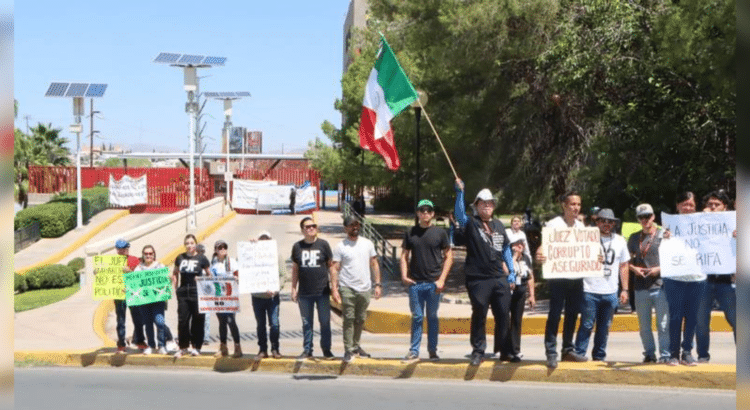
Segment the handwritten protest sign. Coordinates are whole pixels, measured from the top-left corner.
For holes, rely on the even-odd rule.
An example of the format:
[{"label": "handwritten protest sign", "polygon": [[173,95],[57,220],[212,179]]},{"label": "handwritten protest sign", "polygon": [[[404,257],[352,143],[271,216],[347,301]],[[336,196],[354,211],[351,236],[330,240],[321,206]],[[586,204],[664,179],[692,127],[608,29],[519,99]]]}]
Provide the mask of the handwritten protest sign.
[{"label": "handwritten protest sign", "polygon": [[110,173],[109,190],[109,198],[110,204],[118,206],[130,206],[147,203],[148,196],[147,185],[147,177],[144,173],[141,177],[135,178],[125,175],[118,182]]},{"label": "handwritten protest sign", "polygon": [[231,275],[226,276],[210,277],[200,277],[196,278],[197,282],[198,298],[198,307],[200,313],[235,313],[240,311],[238,279]]},{"label": "handwritten protest sign", "polygon": [[277,244],[275,240],[265,240],[253,242],[238,242],[239,284],[241,294],[254,293],[261,293],[269,290],[275,292],[279,291],[280,287]]},{"label": "handwritten protest sign", "polygon": [[[662,277],[692,275],[701,272],[705,274],[731,274],[736,272],[736,241],[732,234],[736,229],[736,214],[734,210],[729,212],[711,212],[675,215],[662,213],[662,223],[665,229],[670,229],[672,239],[663,241],[659,249],[661,272]],[[684,246],[673,243],[673,239],[679,240]]]},{"label": "handwritten protest sign", "polygon": [[588,277],[604,277],[603,264],[598,260],[601,252],[599,228],[543,228],[542,230],[542,242],[543,250],[546,260],[543,266],[543,278],[548,279],[574,279]]},{"label": "handwritten protest sign", "polygon": [[169,268],[166,267],[159,269],[129,272],[124,275],[126,294],[126,301],[128,306],[137,306],[157,302],[165,301],[171,299],[171,284]]},{"label": "handwritten protest sign", "polygon": [[95,277],[93,288],[93,300],[108,300],[110,299],[121,300],[125,299],[125,286],[123,280],[123,268],[126,263],[126,257],[121,255],[97,255],[92,258],[94,267]]}]

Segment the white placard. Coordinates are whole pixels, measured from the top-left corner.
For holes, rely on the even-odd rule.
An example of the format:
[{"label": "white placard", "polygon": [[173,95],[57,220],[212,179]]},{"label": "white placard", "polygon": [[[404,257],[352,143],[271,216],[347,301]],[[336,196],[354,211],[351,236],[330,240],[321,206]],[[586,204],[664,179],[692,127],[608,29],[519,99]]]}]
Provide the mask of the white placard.
[{"label": "white placard", "polygon": [[732,236],[736,228],[736,211],[726,212],[705,212],[689,214],[674,215],[661,213],[663,227],[670,230],[673,239],[680,240],[686,246],[678,248],[670,244],[666,250],[671,257],[683,255],[685,259],[694,258],[694,263],[683,262],[674,266],[672,259],[662,259],[662,251],[665,243],[673,240],[663,241],[659,249],[662,276],[679,276],[693,273],[686,267],[697,265],[704,274],[731,274],[736,272],[736,239]]},{"label": "white placard", "polygon": [[262,240],[254,242],[237,242],[238,253],[240,294],[256,293],[262,293],[267,291],[278,292],[280,288],[278,256],[277,244],[275,240]]},{"label": "white placard", "polygon": [[145,174],[138,178],[133,178],[129,176],[125,175],[120,181],[116,181],[110,173],[109,188],[109,201],[111,205],[120,206],[131,206],[139,204],[145,204],[148,202],[147,177]]},{"label": "white placard", "polygon": [[258,209],[258,191],[259,187],[276,185],[277,181],[260,181],[233,179],[232,202],[234,209],[249,209],[253,210]]},{"label": "white placard", "polygon": [[231,275],[226,276],[210,277],[196,277],[198,300],[199,313],[236,313],[240,311],[239,292],[238,279]]},{"label": "white placard", "polygon": [[542,246],[546,260],[543,266],[543,278],[548,279],[575,279],[587,277],[604,277],[603,264],[598,260],[601,253],[600,233],[598,228],[552,228],[542,227]]},{"label": "white placard", "polygon": [[659,249],[659,260],[661,272],[660,273],[661,277],[672,277],[690,275],[701,275],[701,268],[697,261],[697,251],[689,247],[684,240],[676,239],[662,239]]}]

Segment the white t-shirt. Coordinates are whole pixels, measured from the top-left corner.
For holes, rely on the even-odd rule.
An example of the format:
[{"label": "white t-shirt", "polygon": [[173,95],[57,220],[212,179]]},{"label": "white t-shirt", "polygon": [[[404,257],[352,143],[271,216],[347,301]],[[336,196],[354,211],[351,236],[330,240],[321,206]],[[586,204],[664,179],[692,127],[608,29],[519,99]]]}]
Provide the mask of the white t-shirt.
[{"label": "white t-shirt", "polygon": [[602,278],[583,278],[584,292],[598,294],[616,294],[618,290],[620,264],[630,261],[630,254],[625,239],[618,234],[612,233],[610,237],[601,236],[602,249],[604,256],[604,272],[605,276]]},{"label": "white t-shirt", "polygon": [[231,273],[226,271],[226,266],[224,262],[216,262],[211,264],[210,269],[211,273],[215,276],[219,276],[232,275],[234,271],[237,271],[239,266],[237,260],[233,258],[229,257],[229,264]]},{"label": "white t-shirt", "polygon": [[333,251],[333,262],[340,262],[339,279],[339,285],[343,287],[348,287],[358,292],[370,291],[371,285],[370,258],[377,256],[374,245],[369,239],[359,236],[355,242],[347,238],[338,244]]},{"label": "white t-shirt", "polygon": [[[546,223],[544,227],[553,228],[570,228],[565,221],[562,216],[557,216]],[[584,228],[585,226],[580,220],[576,219],[574,223],[573,228]]]}]

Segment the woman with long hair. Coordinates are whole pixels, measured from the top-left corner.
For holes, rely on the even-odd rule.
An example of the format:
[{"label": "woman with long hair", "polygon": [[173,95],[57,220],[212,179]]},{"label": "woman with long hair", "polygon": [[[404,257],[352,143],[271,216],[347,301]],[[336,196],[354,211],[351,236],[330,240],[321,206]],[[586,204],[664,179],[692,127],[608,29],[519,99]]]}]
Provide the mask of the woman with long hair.
[{"label": "woman with long hair", "polygon": [[[231,332],[234,342],[234,351],[232,355],[233,358],[241,358],[243,354],[241,349],[240,340],[240,336],[234,313],[217,313],[217,317],[219,321],[219,327],[220,345],[215,357],[223,357],[228,355],[227,340],[227,327]],[[224,240],[219,240],[215,243],[214,252],[211,263],[211,273],[215,276],[227,276],[232,275],[238,277],[238,264],[237,260],[228,256],[228,245]]]},{"label": "woman with long hair", "polygon": [[[196,247],[197,241],[194,235],[188,234],[183,241],[186,251],[176,257],[172,280],[176,292],[178,304],[178,333],[179,349],[175,355],[176,359],[186,354],[193,356],[198,356],[204,340],[204,330],[205,314],[199,313],[196,277],[205,275],[210,276],[210,263],[206,257],[198,253]],[[188,349],[192,343],[192,348]]]},{"label": "woman with long hair", "polygon": [[[160,301],[147,304],[140,306],[143,322],[145,326],[145,330],[148,346],[143,352],[144,355],[150,355],[157,347],[158,341],[158,354],[167,354],[166,344],[165,303]],[[147,245],[143,247],[139,265],[133,271],[143,271],[164,268],[164,265],[156,260],[156,254],[153,245]],[[156,325],[156,341],[154,337],[154,325]]]}]

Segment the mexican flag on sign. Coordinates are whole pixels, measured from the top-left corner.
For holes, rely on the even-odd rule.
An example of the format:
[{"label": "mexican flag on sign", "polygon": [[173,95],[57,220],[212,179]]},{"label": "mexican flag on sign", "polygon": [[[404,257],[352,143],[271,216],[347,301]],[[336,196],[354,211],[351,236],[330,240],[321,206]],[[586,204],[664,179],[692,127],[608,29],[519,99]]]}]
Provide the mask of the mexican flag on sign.
[{"label": "mexican flag on sign", "polygon": [[417,92],[409,81],[386,40],[382,38],[379,52],[373,69],[368,79],[365,91],[359,134],[361,147],[381,155],[384,159],[388,168],[394,171],[399,168],[400,162],[394,141],[394,134],[390,123],[392,119],[418,98]]}]

